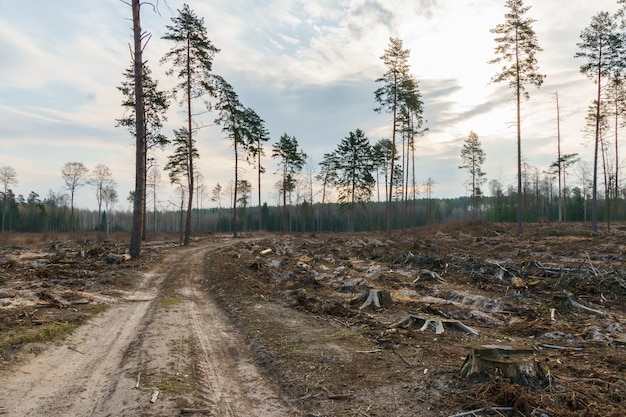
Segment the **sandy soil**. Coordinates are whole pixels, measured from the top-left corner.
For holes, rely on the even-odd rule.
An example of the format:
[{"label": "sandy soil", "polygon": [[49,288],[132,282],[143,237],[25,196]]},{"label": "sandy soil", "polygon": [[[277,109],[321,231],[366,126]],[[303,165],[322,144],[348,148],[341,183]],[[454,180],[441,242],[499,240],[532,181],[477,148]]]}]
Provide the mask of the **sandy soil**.
[{"label": "sandy soil", "polygon": [[[121,416],[201,415],[224,416],[398,416],[450,417],[454,415],[552,417],[626,415],[626,234],[624,225],[614,225],[612,231],[592,236],[587,225],[525,225],[525,233],[517,237],[514,225],[462,223],[428,227],[390,236],[374,234],[253,236],[240,239],[211,237],[195,240],[191,247],[179,248],[166,239],[148,244],[142,260],[108,265],[103,260],[107,252],[122,250],[125,242],[69,242],[6,246],[0,256],[0,331],[26,332],[54,322],[83,323],[71,336],[59,341],[21,344],[0,352],[0,412],[13,416]],[[532,351],[541,376],[522,385],[493,369],[465,378],[460,372],[471,346],[486,344],[523,345]],[[364,307],[364,294],[373,289],[390,293],[391,303]],[[443,329],[425,324],[425,318],[444,320]],[[454,326],[457,321],[477,331],[476,335]],[[587,310],[567,304],[570,296]],[[396,325],[408,317],[417,318],[412,324]]]},{"label": "sandy soil", "polygon": [[[296,414],[283,398],[283,394],[255,364],[249,350],[229,321],[199,287],[203,279],[203,264],[206,252],[215,249],[219,244],[211,243],[188,249],[169,252],[155,268],[144,274],[135,289],[124,294],[104,312],[97,315],[64,341],[48,348],[35,356],[24,358],[0,375],[0,411],[11,416],[161,416],[168,415],[263,416],[287,416]],[[156,402],[150,401],[157,392]]]}]

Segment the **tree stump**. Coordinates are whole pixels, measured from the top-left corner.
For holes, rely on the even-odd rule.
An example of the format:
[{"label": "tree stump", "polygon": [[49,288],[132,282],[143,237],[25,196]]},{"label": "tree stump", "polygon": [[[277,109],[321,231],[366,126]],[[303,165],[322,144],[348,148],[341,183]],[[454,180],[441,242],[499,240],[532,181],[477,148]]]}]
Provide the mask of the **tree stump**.
[{"label": "tree stump", "polygon": [[458,329],[467,333],[476,335],[480,332],[466,325],[457,320],[433,315],[420,314],[422,315],[410,315],[406,318],[396,323],[390,325],[389,328],[407,328],[415,326],[419,327],[420,325],[419,331],[425,331],[430,327],[434,328],[436,334],[441,334],[445,332],[444,323],[452,327],[456,327]]},{"label": "tree stump", "polygon": [[560,293],[553,294],[552,303],[558,310],[563,311],[569,311],[573,308],[575,308],[591,314],[602,316],[606,316],[606,313],[583,305],[577,302],[573,294],[564,292]]},{"label": "tree stump", "polygon": [[363,309],[368,307],[373,306],[377,308],[386,308],[392,306],[393,304],[392,298],[388,290],[376,289],[370,289],[365,291],[356,299],[350,303],[362,303],[359,309]]},{"label": "tree stump", "polygon": [[461,376],[466,377],[475,377],[495,372],[496,375],[499,375],[513,383],[523,386],[534,387],[543,387],[547,385],[547,378],[543,370],[536,361],[532,347],[521,345],[489,344],[476,344],[469,347],[470,351],[461,369]]}]

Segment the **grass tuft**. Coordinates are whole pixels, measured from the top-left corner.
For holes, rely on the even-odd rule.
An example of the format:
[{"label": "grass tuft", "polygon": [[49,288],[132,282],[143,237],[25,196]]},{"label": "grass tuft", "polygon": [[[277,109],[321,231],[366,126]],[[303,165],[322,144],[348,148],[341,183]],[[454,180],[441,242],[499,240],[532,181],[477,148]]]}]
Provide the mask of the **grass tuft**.
[{"label": "grass tuft", "polygon": [[22,327],[17,329],[4,330],[0,335],[0,350],[11,348],[30,343],[43,342],[58,340],[72,333],[78,326],[78,324],[72,323],[51,323],[40,326],[27,328]]}]

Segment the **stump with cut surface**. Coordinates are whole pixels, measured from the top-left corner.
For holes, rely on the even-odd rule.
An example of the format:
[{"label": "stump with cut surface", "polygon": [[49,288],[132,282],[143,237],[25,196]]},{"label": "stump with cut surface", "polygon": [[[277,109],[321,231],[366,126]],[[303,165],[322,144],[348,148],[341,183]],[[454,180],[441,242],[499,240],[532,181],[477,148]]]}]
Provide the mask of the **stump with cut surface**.
[{"label": "stump with cut surface", "polygon": [[543,387],[547,385],[547,378],[543,370],[536,361],[532,347],[521,345],[493,344],[478,344],[470,346],[470,351],[465,361],[461,370],[462,377],[479,377],[486,374],[493,373],[499,375],[513,383],[524,386],[537,387]]}]

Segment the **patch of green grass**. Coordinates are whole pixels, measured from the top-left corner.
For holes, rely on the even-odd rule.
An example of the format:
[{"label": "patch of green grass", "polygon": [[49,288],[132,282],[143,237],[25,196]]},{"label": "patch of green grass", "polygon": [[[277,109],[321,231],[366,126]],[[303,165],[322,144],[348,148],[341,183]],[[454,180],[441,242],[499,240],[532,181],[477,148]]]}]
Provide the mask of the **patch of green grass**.
[{"label": "patch of green grass", "polygon": [[40,326],[32,327],[25,327],[3,331],[0,335],[0,350],[10,348],[30,343],[51,341],[60,339],[72,333],[78,326],[78,324],[72,323],[51,323]]},{"label": "patch of green grass", "polygon": [[291,345],[287,345],[283,346],[283,349],[287,351],[291,351],[302,350],[307,348],[307,345],[303,344],[295,344]]},{"label": "patch of green grass", "polygon": [[168,379],[170,380],[164,381],[157,385],[157,386],[160,391],[171,394],[176,395],[182,394],[189,391],[189,386],[183,382],[178,380]]},{"label": "patch of green grass", "polygon": [[168,307],[177,306],[183,303],[182,302],[182,301],[178,299],[174,298],[161,298],[157,303],[157,307]]}]

